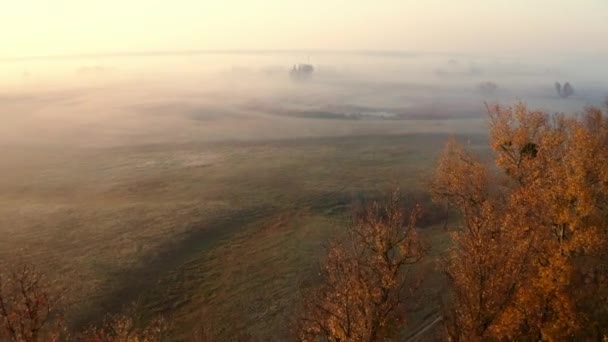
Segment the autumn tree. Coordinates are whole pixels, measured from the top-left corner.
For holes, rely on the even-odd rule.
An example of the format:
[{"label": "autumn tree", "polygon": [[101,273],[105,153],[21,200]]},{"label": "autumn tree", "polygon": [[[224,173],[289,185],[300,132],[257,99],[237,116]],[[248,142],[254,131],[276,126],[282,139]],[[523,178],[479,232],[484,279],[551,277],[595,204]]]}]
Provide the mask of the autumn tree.
[{"label": "autumn tree", "polygon": [[119,315],[108,318],[102,325],[90,327],[81,332],[71,332],[65,327],[61,309],[59,291],[53,288],[48,280],[34,266],[27,265],[18,267],[12,267],[0,273],[0,341],[25,342],[50,341],[103,342],[152,342],[161,341],[167,330],[167,323],[161,319],[157,319],[146,325],[141,327],[135,324],[131,316]]},{"label": "autumn tree", "polygon": [[138,327],[130,316],[124,315],[117,315],[107,318],[104,323],[99,326],[93,326],[76,335],[73,340],[80,342],[153,342],[162,341],[166,335],[168,326],[166,321],[162,319],[156,319],[149,324],[143,327]]},{"label": "autumn tree", "polygon": [[524,239],[510,226],[514,224],[500,215],[505,209],[505,204],[500,194],[500,188],[488,165],[451,138],[440,159],[431,188],[432,194],[435,201],[448,204],[459,212],[461,221],[458,229],[451,233],[455,246],[443,262],[448,281],[452,291],[451,308],[444,313],[444,320],[450,339],[471,341],[485,339],[491,336],[508,337],[505,330],[510,323],[505,320],[504,311],[513,304],[514,297],[519,288],[519,279],[525,274],[530,244],[523,244],[517,249],[504,248],[510,241]]},{"label": "autumn tree", "polygon": [[[528,307],[535,308],[536,316],[532,323],[539,335],[547,338],[558,336],[586,334],[590,325],[605,322],[605,318],[589,302],[597,302],[604,291],[603,252],[606,246],[608,183],[608,174],[605,166],[608,159],[608,123],[602,111],[594,108],[587,109],[580,116],[568,117],[561,115],[551,116],[545,113],[530,111],[522,104],[513,108],[494,107],[491,111],[491,135],[492,147],[496,154],[496,164],[506,172],[515,181],[509,195],[510,201],[515,205],[528,208],[524,218],[540,237],[534,261],[536,276],[529,282],[533,285],[527,293]],[[605,307],[605,302],[599,306]]]},{"label": "autumn tree", "polygon": [[495,156],[495,167],[483,164],[457,143],[450,142],[440,160],[433,185],[433,193],[436,200],[451,203],[460,213],[460,227],[454,231],[454,246],[446,260],[445,269],[451,284],[451,304],[446,311],[449,336],[455,340],[507,339],[530,338],[537,340],[549,340],[566,337],[588,338],[601,336],[606,322],[605,254],[608,228],[608,172],[605,166],[608,159],[608,123],[600,109],[588,109],[579,117],[551,116],[541,111],[530,111],[524,104],[513,107],[490,107],[490,144]]},{"label": "autumn tree", "polygon": [[414,278],[408,272],[411,265],[419,261],[425,253],[425,248],[415,229],[416,220],[420,211],[416,208],[408,214],[401,205],[399,192],[394,192],[385,204],[373,203],[356,214],[348,232],[348,237],[331,243],[321,269],[322,285],[314,290],[305,300],[305,308],[299,323],[298,332],[298,339],[302,341],[379,341],[397,334],[399,329],[403,324],[404,308],[415,284]]},{"label": "autumn tree", "polygon": [[0,338],[16,342],[54,341],[59,339],[63,331],[59,312],[57,308],[58,296],[54,296],[46,280],[33,266],[25,265],[9,271],[0,273]]}]

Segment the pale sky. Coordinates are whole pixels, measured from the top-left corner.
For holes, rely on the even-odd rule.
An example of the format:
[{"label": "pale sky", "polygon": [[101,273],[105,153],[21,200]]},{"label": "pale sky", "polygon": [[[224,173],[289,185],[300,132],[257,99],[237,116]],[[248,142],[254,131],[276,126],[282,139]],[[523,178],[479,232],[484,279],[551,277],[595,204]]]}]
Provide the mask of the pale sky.
[{"label": "pale sky", "polygon": [[0,12],[0,57],[14,57],[161,50],[287,49],[382,50],[476,53],[581,54],[587,55],[608,54],[608,0],[333,0],[16,0],[4,0]]}]

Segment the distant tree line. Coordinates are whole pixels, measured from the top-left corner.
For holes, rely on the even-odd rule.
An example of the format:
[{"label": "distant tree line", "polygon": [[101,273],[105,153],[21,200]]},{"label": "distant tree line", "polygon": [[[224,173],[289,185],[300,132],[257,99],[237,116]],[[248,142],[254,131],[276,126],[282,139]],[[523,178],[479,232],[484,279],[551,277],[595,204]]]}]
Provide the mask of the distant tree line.
[{"label": "distant tree line", "polygon": [[562,98],[566,98],[574,94],[574,90],[570,84],[571,83],[567,82],[562,86],[559,82],[555,82],[555,89],[558,95]]}]

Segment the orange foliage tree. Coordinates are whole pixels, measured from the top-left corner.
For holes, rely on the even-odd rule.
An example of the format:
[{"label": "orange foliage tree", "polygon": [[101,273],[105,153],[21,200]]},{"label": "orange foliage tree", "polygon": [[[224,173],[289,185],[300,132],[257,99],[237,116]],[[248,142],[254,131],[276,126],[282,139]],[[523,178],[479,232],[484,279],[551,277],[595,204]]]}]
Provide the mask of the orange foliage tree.
[{"label": "orange foliage tree", "polygon": [[141,328],[137,327],[131,317],[123,315],[117,315],[108,319],[100,326],[94,326],[87,329],[83,332],[77,334],[74,340],[79,341],[86,342],[153,342],[162,341],[167,332],[167,323],[162,319],[156,319],[145,327]]},{"label": "orange foliage tree", "polygon": [[161,341],[167,329],[167,325],[164,320],[158,319],[143,328],[138,328],[130,317],[122,315],[109,318],[100,326],[93,326],[79,333],[71,334],[65,328],[59,301],[60,297],[54,294],[58,292],[51,288],[50,284],[35,267],[27,265],[13,268],[0,274],[0,341],[27,342],[48,341],[125,342],[150,342]]},{"label": "orange foliage tree", "polygon": [[30,266],[22,266],[8,272],[0,273],[0,338],[16,342],[53,341],[59,340],[63,331],[59,312],[57,306],[58,297],[53,296],[48,284],[36,269]]},{"label": "orange foliage tree", "polygon": [[404,308],[415,282],[408,274],[409,266],[419,261],[425,253],[425,248],[415,229],[416,218],[419,214],[419,208],[415,209],[408,215],[401,206],[399,193],[395,191],[385,205],[375,203],[364,209],[356,216],[346,239],[333,242],[329,247],[326,258],[322,266],[323,284],[306,299],[305,309],[299,324],[298,339],[302,341],[377,341],[396,335],[402,325]]},{"label": "orange foliage tree", "polygon": [[608,220],[608,121],[600,109],[590,108],[578,116],[553,115],[528,109],[524,104],[513,107],[490,106],[490,144],[495,156],[495,166],[482,162],[455,141],[449,142],[438,164],[432,188],[434,198],[443,203],[448,203],[460,212],[460,228],[453,232],[454,246],[445,261],[445,269],[452,288],[449,308],[445,312],[448,335],[454,340],[506,339],[529,338],[540,340],[553,340],[566,337],[579,338],[598,338],[606,333],[606,256]]}]

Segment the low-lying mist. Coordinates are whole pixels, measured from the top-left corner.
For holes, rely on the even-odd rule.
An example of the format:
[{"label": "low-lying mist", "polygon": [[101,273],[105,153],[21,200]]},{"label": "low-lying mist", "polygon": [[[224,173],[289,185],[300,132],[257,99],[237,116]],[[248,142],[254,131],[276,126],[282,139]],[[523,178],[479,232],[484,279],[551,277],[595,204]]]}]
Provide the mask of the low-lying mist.
[{"label": "low-lying mist", "polygon": [[[250,53],[105,56],[0,61],[0,235],[0,267],[24,261],[35,265],[66,293],[67,322],[75,327],[98,322],[108,313],[118,312],[132,304],[146,319],[162,313],[171,317],[177,331],[188,332],[200,322],[201,308],[211,307],[229,331],[252,331],[261,336],[276,337],[277,330],[293,312],[299,286],[313,275],[323,244],[345,225],[352,204],[399,183],[410,197],[427,208],[431,207],[426,181],[449,134],[465,139],[470,147],[484,153],[486,122],[484,102],[511,104],[519,100],[550,112],[575,112],[587,105],[600,105],[606,93],[606,69],[594,74],[591,62],[580,68],[574,62],[529,63],[477,57],[391,53],[258,52]],[[447,234],[438,226],[428,234],[447,247]]]},{"label": "low-lying mist", "polygon": [[[87,147],[171,142],[276,139],[300,137],[406,133],[411,132],[452,132],[476,130],[483,127],[484,101],[510,103],[520,100],[549,111],[575,111],[586,105],[600,104],[605,94],[605,77],[589,71],[589,64],[579,70],[578,64],[566,61],[545,63],[463,56],[383,53],[258,52],[225,54],[217,53],[198,54],[105,56],[3,61],[0,66],[4,81],[0,86],[0,144]],[[294,79],[288,74],[293,64],[306,63],[314,66],[314,73],[305,79]],[[572,83],[575,93],[566,100],[554,92],[555,81]]]}]

